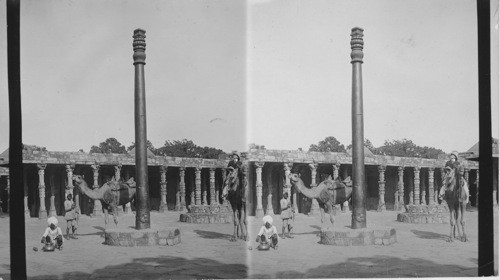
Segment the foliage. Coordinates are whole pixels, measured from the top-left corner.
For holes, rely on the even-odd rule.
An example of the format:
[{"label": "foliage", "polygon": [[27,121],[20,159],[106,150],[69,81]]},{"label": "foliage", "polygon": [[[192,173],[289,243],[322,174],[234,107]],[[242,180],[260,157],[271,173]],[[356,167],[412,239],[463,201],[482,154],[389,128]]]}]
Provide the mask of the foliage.
[{"label": "foliage", "polygon": [[158,148],[156,151],[156,155],[163,155],[177,157],[205,158],[210,159],[217,159],[221,154],[225,154],[222,150],[211,147],[202,147],[195,144],[190,140],[184,139],[181,141],[176,140],[172,141],[166,141],[163,147]]},{"label": "foliage", "polygon": [[46,152],[47,151],[46,147],[42,147],[34,145],[31,145],[23,144],[23,150],[34,151],[42,151]]},{"label": "foliage", "polygon": [[393,141],[386,140],[383,146],[377,148],[377,153],[383,155],[395,156],[406,157],[411,157],[430,158],[437,159],[440,154],[444,154],[444,151],[431,147],[421,147],[414,144],[411,140],[405,139],[400,140],[391,140]]},{"label": "foliage", "polygon": [[319,141],[317,145],[313,144],[310,145],[309,151],[320,152],[346,152],[344,145],[339,142],[336,138],[332,136],[329,136],[324,139],[325,140]]},{"label": "foliage", "polygon": [[[148,140],[147,139],[146,145],[147,149],[148,149],[152,152],[154,153],[152,154],[156,154],[156,150],[152,143]],[[131,142],[133,143],[128,147],[127,146],[127,151],[131,151],[134,147],[135,149],[135,142]]]},{"label": "foliage", "polygon": [[[369,139],[365,139],[364,144],[364,146],[370,150],[373,154],[378,154],[378,149],[374,147],[370,140]],[[352,144],[349,144],[346,148],[346,150],[348,150],[352,148]]]},{"label": "foliage", "polygon": [[264,150],[266,149],[264,145],[259,145],[254,143],[250,143],[252,144],[249,144],[249,149],[253,149]]},{"label": "foliage", "polygon": [[125,146],[120,143],[116,138],[109,138],[102,142],[97,146],[93,145],[90,150],[90,153],[112,153],[123,154],[127,153]]}]

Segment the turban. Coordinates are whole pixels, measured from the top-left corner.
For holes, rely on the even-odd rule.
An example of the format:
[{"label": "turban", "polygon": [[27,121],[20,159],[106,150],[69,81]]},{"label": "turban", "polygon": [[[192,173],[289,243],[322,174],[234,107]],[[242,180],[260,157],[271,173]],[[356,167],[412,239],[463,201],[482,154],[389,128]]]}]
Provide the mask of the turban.
[{"label": "turban", "polygon": [[49,217],[47,221],[49,226],[52,224],[54,224],[56,226],[58,225],[58,221],[56,217],[52,216],[50,217]]},{"label": "turban", "polygon": [[266,225],[264,224],[269,223],[271,226],[273,222],[273,218],[271,216],[267,215],[263,217],[263,224]]}]

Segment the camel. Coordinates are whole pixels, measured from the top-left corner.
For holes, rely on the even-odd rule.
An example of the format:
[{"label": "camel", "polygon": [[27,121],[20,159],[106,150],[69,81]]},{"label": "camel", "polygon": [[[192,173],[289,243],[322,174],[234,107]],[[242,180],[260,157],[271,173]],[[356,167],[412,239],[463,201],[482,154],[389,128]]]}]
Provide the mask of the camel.
[{"label": "camel", "polygon": [[321,218],[321,228],[323,228],[325,212],[328,212],[333,227],[334,223],[334,207],[336,204],[340,204],[350,199],[352,192],[352,184],[349,176],[344,182],[338,179],[334,180],[330,176],[316,187],[311,188],[307,188],[300,177],[300,174],[293,173],[289,175],[289,177],[292,184],[298,192],[309,198],[317,200],[320,208]]},{"label": "camel", "polygon": [[118,223],[117,217],[118,211],[117,213],[118,206],[122,206],[129,202],[134,198],[136,191],[136,185],[133,178],[129,179],[127,182],[117,181],[109,181],[99,188],[93,190],[89,188],[86,182],[81,175],[74,175],[72,178],[76,186],[86,195],[91,199],[101,201],[105,216],[105,224],[107,228],[109,218],[108,214],[111,210],[116,227]]},{"label": "camel", "polygon": [[[230,172],[226,178],[224,182],[223,197],[227,197],[233,211],[234,233],[230,240],[231,241],[236,241],[239,236],[239,229],[241,229],[241,239],[247,241],[248,239],[247,231],[246,210],[246,199],[245,195],[246,185],[246,179],[241,183],[240,182],[238,174],[239,172],[239,168],[230,168]],[[241,188],[240,184],[244,185]]]},{"label": "camel", "polygon": [[[442,196],[446,202],[448,206],[450,214],[450,226],[451,224],[449,239],[448,237],[447,242],[453,242],[455,235],[455,229],[458,229],[458,233],[462,242],[469,241],[465,233],[465,225],[464,214],[468,200],[468,195],[466,190],[467,186],[466,187],[467,182],[463,176],[464,171],[463,167],[455,168],[446,167],[447,172],[443,180],[444,195]],[[460,226],[457,224],[460,223]]]}]

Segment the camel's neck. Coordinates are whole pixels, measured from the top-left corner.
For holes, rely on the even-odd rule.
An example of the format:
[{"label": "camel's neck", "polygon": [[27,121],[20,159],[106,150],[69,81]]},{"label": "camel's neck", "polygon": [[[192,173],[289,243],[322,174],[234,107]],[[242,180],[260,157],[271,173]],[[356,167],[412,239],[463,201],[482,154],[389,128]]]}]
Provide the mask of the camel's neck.
[{"label": "camel's neck", "polygon": [[318,191],[317,193],[317,188],[310,188],[312,189],[307,188],[301,179],[297,180],[299,181],[293,182],[292,181],[292,185],[294,185],[297,191],[309,198],[318,198],[319,196]]},{"label": "camel's neck", "polygon": [[82,192],[90,198],[94,200],[98,200],[103,198],[100,195],[99,197],[99,193],[95,191],[90,189],[87,184],[84,180],[80,181],[82,182],[76,183],[78,185]]}]

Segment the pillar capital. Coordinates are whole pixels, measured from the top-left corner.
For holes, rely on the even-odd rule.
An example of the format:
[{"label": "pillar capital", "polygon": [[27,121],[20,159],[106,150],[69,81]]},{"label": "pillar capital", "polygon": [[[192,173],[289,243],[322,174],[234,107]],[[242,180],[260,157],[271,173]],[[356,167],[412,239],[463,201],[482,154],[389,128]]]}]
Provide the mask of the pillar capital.
[{"label": "pillar capital", "polygon": [[97,171],[100,169],[100,165],[96,163],[94,164],[92,164],[91,167],[95,173]]},{"label": "pillar capital", "polygon": [[381,172],[385,172],[385,171],[387,167],[386,165],[379,165],[378,167],[378,171]]},{"label": "pillar capital", "polygon": [[42,170],[46,169],[47,164],[45,163],[40,163],[38,164],[37,165],[38,169]]},{"label": "pillar capital", "polygon": [[160,172],[165,173],[167,172],[168,168],[168,166],[166,165],[161,165],[160,168]]},{"label": "pillar capital", "polygon": [[311,170],[316,170],[318,166],[318,163],[310,163],[308,164]]},{"label": "pillar capital", "polygon": [[415,173],[420,172],[421,167],[419,166],[414,166],[413,168]]},{"label": "pillar capital", "polygon": [[287,171],[291,171],[292,167],[293,167],[293,163],[289,162],[285,162],[284,164],[283,162],[283,167],[285,172]]},{"label": "pillar capital", "polygon": [[261,161],[257,161],[259,162],[254,162],[254,163],[256,167],[257,168],[263,168],[263,167],[265,164],[265,162]]},{"label": "pillar capital", "polygon": [[133,40],[133,48],[134,52],[133,56],[134,64],[145,64],[146,54],[145,55],[146,44],[145,40],[146,36],[146,34],[145,36],[146,31],[142,29],[136,29],[135,31],[134,29]]},{"label": "pillar capital", "polygon": [[351,31],[351,43],[350,41],[351,47],[351,63],[353,63],[358,62],[363,63],[363,48],[364,44],[363,37],[364,36],[363,31],[365,30],[359,27],[353,27]]}]

